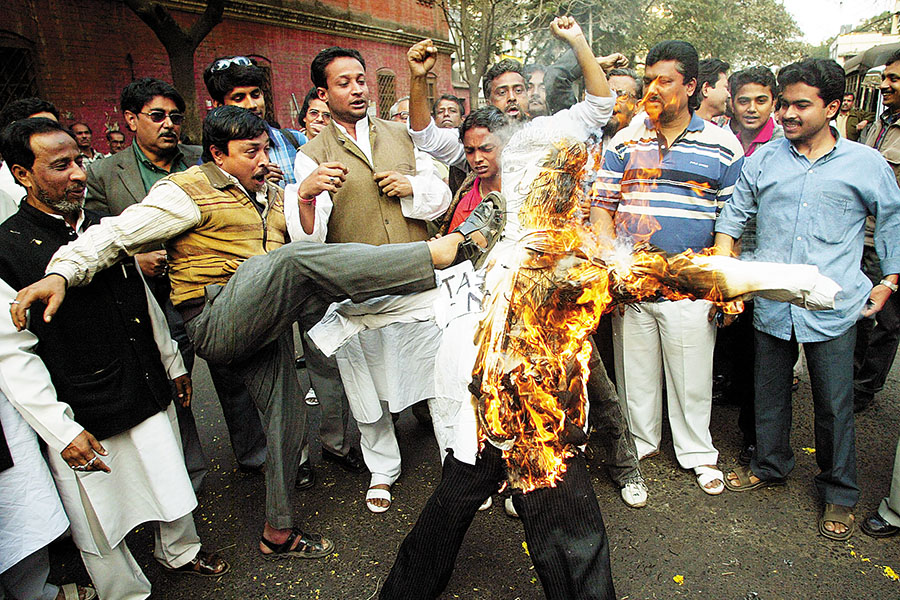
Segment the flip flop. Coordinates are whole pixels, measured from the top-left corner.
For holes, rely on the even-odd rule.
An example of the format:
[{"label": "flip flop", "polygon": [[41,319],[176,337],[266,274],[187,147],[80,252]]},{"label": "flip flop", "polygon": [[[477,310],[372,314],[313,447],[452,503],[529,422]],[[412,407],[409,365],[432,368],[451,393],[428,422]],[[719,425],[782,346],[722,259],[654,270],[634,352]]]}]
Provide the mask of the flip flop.
[{"label": "flip flop", "polygon": [[[852,507],[841,505],[827,503],[821,517],[818,522],[818,529],[820,534],[825,537],[837,541],[847,541],[852,535],[855,523],[855,519],[852,513]],[[836,533],[825,528],[825,521],[844,524],[847,529],[842,533]]]},{"label": "flip flop", "polygon": [[[724,476],[721,470],[708,466],[703,465],[693,468],[696,475],[696,481],[698,486],[704,492],[709,495],[720,495],[725,489],[725,483]],[[714,481],[719,481],[718,485],[711,488],[705,486]]]},{"label": "flip flop", "polygon": [[728,478],[724,479],[725,487],[729,490],[735,492],[744,492],[758,489],[779,487],[785,485],[785,479],[780,479],[760,480],[754,483],[750,483],[750,477],[755,475],[748,466],[738,466],[730,473],[737,476],[739,486],[732,483]]},{"label": "flip flop", "polygon": [[[372,512],[378,514],[385,512],[389,509],[392,501],[392,496],[390,490],[370,487],[367,491],[366,496],[366,507]],[[379,499],[388,500],[389,504],[387,507],[378,506],[371,503],[371,499]]]}]

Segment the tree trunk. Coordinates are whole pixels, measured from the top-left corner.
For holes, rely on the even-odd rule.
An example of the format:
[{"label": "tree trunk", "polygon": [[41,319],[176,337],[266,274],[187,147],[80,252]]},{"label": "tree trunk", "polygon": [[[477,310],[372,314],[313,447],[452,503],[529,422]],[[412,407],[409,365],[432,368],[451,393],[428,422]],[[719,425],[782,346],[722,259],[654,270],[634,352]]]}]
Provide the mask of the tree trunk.
[{"label": "tree trunk", "polygon": [[193,49],[186,47],[178,47],[169,50],[169,62],[173,79],[173,84],[185,99],[186,104],[185,119],[181,135],[183,143],[200,144],[202,136],[201,116],[195,100],[197,96],[194,73],[195,61]]}]

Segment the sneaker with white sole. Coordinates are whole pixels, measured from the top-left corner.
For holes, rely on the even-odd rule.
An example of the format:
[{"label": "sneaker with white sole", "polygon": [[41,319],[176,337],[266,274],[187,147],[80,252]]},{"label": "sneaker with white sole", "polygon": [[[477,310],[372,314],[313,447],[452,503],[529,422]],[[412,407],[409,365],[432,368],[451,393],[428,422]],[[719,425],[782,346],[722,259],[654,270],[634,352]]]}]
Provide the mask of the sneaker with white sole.
[{"label": "sneaker with white sole", "polygon": [[633,508],[640,508],[645,506],[647,502],[648,496],[647,486],[641,481],[632,481],[627,483],[621,489],[621,496],[624,502],[629,506]]}]

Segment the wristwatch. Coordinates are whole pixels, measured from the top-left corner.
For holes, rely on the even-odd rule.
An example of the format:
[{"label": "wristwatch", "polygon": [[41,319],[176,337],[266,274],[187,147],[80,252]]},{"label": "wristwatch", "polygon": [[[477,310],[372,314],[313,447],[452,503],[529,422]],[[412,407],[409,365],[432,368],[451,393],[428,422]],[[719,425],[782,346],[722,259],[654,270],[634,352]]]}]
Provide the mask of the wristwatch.
[{"label": "wristwatch", "polygon": [[898,290],[898,285],[894,283],[893,283],[886,279],[882,279],[879,283],[884,286],[890,289],[892,293],[896,293]]}]

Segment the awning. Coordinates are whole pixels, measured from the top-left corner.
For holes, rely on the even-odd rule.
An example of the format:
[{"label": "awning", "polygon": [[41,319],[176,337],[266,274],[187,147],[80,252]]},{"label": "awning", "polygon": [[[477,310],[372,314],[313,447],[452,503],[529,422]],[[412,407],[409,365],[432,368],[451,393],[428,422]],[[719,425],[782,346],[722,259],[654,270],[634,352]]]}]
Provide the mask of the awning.
[{"label": "awning", "polygon": [[847,60],[844,65],[845,74],[848,75],[860,70],[865,72],[873,67],[882,65],[892,53],[900,49],[900,42],[897,42],[873,47]]}]

